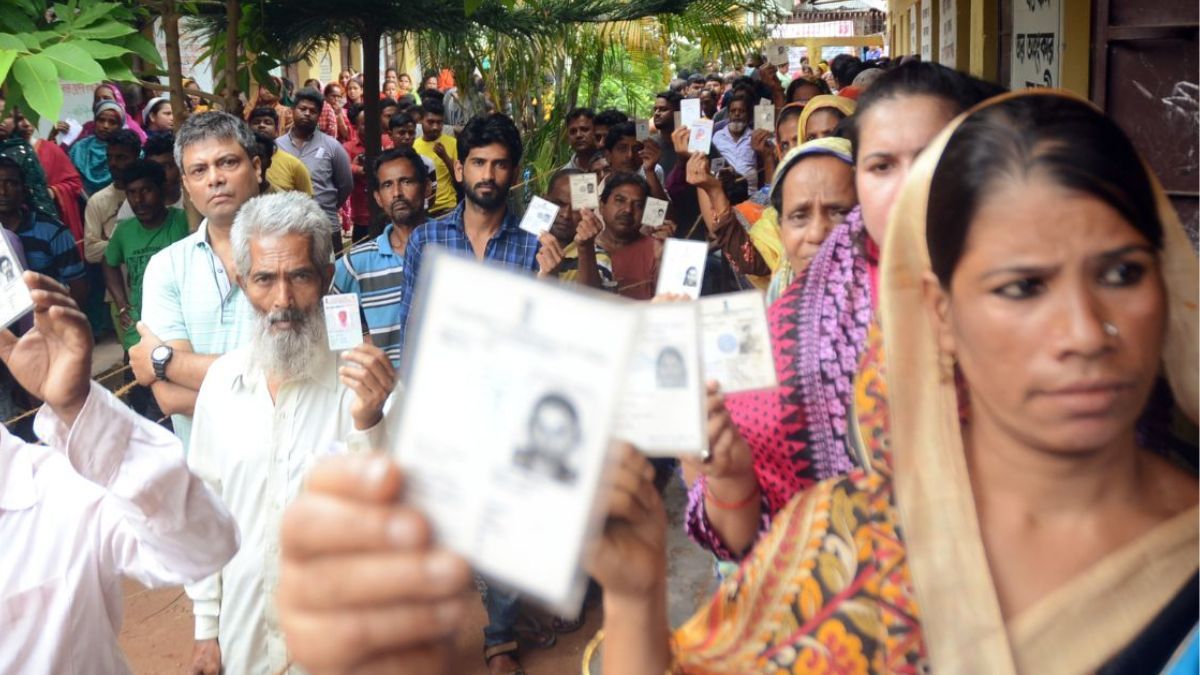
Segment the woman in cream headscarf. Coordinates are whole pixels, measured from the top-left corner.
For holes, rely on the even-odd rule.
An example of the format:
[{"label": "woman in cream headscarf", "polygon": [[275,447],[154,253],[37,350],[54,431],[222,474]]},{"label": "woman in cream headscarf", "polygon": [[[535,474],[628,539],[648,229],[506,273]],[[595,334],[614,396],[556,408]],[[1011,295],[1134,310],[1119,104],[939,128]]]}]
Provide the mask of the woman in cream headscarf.
[{"label": "woman in cream headscarf", "polygon": [[610,673],[717,672],[958,672],[1019,673],[1159,672],[1197,623],[1197,493],[1195,477],[1135,443],[1135,428],[1160,371],[1168,376],[1177,406],[1194,422],[1197,417],[1197,259],[1169,203],[1120,129],[1084,100],[1045,90],[1000,97],[963,116],[926,149],[911,171],[887,229],[880,303],[888,367],[861,378],[857,399],[870,466],[801,493],[776,515],[770,532],[705,608],[671,637],[665,612],[665,515],[645,460],[627,448],[613,477],[612,511],[589,571],[605,589],[604,669]]},{"label": "woman in cream headscarf", "polygon": [[857,105],[855,100],[843,96],[833,95],[820,95],[812,98],[804,107],[798,126],[798,135],[801,142],[805,142],[835,135],[839,124],[845,119],[854,115]]}]

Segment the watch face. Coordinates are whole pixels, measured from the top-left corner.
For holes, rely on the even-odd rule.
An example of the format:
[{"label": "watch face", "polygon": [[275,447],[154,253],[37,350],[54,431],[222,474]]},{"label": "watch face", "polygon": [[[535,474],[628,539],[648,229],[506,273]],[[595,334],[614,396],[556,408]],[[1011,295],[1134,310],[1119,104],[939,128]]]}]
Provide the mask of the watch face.
[{"label": "watch face", "polygon": [[151,358],[155,361],[162,361],[168,358],[171,352],[169,348],[165,345],[160,345],[151,352]]}]

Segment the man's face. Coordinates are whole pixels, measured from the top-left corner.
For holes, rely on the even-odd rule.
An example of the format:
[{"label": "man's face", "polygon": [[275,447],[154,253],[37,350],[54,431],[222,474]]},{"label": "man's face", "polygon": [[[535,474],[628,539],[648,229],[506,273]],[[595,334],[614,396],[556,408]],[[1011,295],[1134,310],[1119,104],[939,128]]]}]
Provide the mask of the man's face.
[{"label": "man's face", "polygon": [[550,230],[551,234],[560,241],[570,241],[574,239],[580,218],[579,213],[571,208],[570,197],[570,182],[568,176],[564,176],[555,182],[545,197],[549,201],[557,205],[559,209]]},{"label": "man's face", "polygon": [[355,126],[356,133],[357,133],[359,142],[365,145],[366,131],[365,122],[366,118],[365,107],[352,121]]},{"label": "man's face", "polygon": [[265,133],[273,138],[277,138],[278,132],[277,125],[275,119],[264,115],[251,118],[250,123],[252,130]]},{"label": "man's face", "polygon": [[662,97],[655,99],[653,113],[654,125],[656,129],[663,130],[674,130],[674,120],[673,116],[674,110],[668,100]]},{"label": "man's face", "polygon": [[245,279],[238,277],[248,300],[260,315],[278,315],[280,320],[271,322],[270,332],[278,334],[289,331],[299,331],[305,319],[286,315],[289,309],[305,316],[315,315],[328,282],[324,270],[318,268],[312,260],[311,241],[307,236],[299,234],[283,234],[256,238],[250,241],[250,269]]},{"label": "man's face", "polygon": [[604,147],[604,142],[608,132],[609,127],[605,125],[596,125],[593,121],[593,135],[595,139],[595,147],[599,149]]},{"label": "man's face", "polygon": [[699,94],[700,106],[703,115],[707,118],[711,119],[717,114],[717,103],[716,98],[709,90],[704,90]]},{"label": "man's face", "polygon": [[748,123],[750,117],[748,105],[742,99],[737,99],[729,104],[728,118],[730,122],[735,122]]},{"label": "man's face", "polygon": [[561,456],[570,454],[574,449],[578,432],[573,414],[565,405],[555,402],[547,402],[539,406],[531,423],[530,440],[532,446],[552,455]]},{"label": "man's face", "polygon": [[133,213],[143,223],[150,223],[159,220],[166,208],[163,191],[149,179],[139,178],[128,184],[125,189],[126,198]]},{"label": "man's face", "polygon": [[0,215],[8,216],[19,212],[24,201],[24,195],[25,189],[23,177],[19,169],[9,167],[5,168],[0,167]]},{"label": "man's face", "polygon": [[7,258],[0,259],[0,272],[6,280],[11,279],[15,276],[11,260]]},{"label": "man's face", "polygon": [[416,169],[408,159],[401,158],[380,165],[377,177],[378,186],[374,193],[377,204],[387,214],[393,223],[403,226],[414,225],[422,221],[425,214],[426,183],[420,182],[417,178]]},{"label": "man's face", "polygon": [[613,170],[619,172],[633,172],[637,170],[637,157],[639,146],[635,136],[623,136],[613,148],[608,151],[608,161]]},{"label": "man's face", "polygon": [[471,149],[463,163],[458,165],[459,175],[467,199],[485,211],[492,212],[503,209],[516,169],[509,157],[508,149],[502,144],[496,143],[490,145]]},{"label": "man's face", "polygon": [[698,96],[703,87],[702,83],[689,83],[686,90],[687,94],[686,95],[690,98],[694,98]]},{"label": "man's face", "polygon": [[607,201],[601,203],[601,213],[604,223],[608,226],[613,228],[615,234],[624,239],[636,238],[639,232],[646,200],[646,194],[641,187],[631,184],[627,184],[614,188]]},{"label": "man's face", "polygon": [[238,210],[249,199],[258,194],[260,161],[257,157],[251,158],[236,140],[209,138],[186,146],[183,151],[183,185],[196,208],[202,215],[225,224],[231,223]]},{"label": "man's face", "polygon": [[110,143],[106,150],[108,167],[114,182],[118,188],[122,188],[124,184],[122,175],[125,170],[135,162],[137,158],[137,154],[132,148],[120,145]]},{"label": "man's face", "polygon": [[16,128],[20,136],[25,139],[28,140],[32,138],[34,127],[27,117],[22,116],[16,124]]},{"label": "man's face", "polygon": [[121,128],[122,123],[120,115],[115,110],[104,110],[94,117],[94,133],[99,139],[107,141],[113,132]]},{"label": "man's face", "polygon": [[422,119],[422,131],[425,139],[431,141],[437,139],[441,135],[444,123],[444,115],[430,113],[424,115]]},{"label": "man's face", "polygon": [[305,133],[312,133],[316,128],[320,113],[320,107],[312,101],[306,100],[301,100],[296,102],[293,111],[294,126],[298,128]]},{"label": "man's face", "polygon": [[387,129],[389,121],[392,117],[398,113],[399,107],[395,105],[389,105],[383,107],[381,110],[381,129]]},{"label": "man's face", "polygon": [[415,140],[415,124],[410,122],[393,128],[389,132],[395,148],[411,148]]},{"label": "man's face", "polygon": [[567,133],[569,143],[575,152],[584,155],[592,153],[596,148],[594,130],[592,119],[582,115],[568,122]]}]

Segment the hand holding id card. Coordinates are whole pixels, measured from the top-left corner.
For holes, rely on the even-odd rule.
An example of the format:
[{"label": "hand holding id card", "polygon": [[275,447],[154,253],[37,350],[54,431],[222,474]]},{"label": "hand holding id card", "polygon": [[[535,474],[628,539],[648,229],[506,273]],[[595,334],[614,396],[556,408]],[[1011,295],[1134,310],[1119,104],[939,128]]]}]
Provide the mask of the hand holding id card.
[{"label": "hand holding id card", "polygon": [[763,294],[755,290],[741,292],[709,296],[699,301],[701,319],[702,351],[705,368],[705,380],[718,380],[723,392],[728,393],[773,387],[778,385]]},{"label": "hand holding id card", "polygon": [[711,120],[700,119],[695,122],[694,126],[690,126],[689,131],[688,153],[700,153],[706,155],[710,152],[712,140],[712,134],[713,124]]},{"label": "hand holding id card", "polygon": [[639,317],[628,305],[608,296],[567,289],[444,252],[431,251],[423,268],[406,353],[412,352],[401,414],[401,433],[392,452],[406,473],[408,499],[430,518],[436,541],[465,557],[479,573],[500,584],[537,599],[564,616],[577,614],[587,585],[580,563],[587,538],[603,523],[604,507],[599,490],[609,453],[613,419]]},{"label": "hand holding id card", "polygon": [[550,230],[560,209],[558,205],[540,197],[534,196],[527,208],[519,226],[523,230],[537,236]]},{"label": "hand holding id card", "polygon": [[6,239],[0,235],[0,328],[7,328],[33,309],[34,305],[30,292],[22,277],[23,270],[17,257]]},{"label": "hand holding id card", "polygon": [[694,241],[670,238],[665,241],[656,289],[656,295],[670,294],[682,294],[694,299],[699,297],[708,254],[708,243],[704,241]]}]

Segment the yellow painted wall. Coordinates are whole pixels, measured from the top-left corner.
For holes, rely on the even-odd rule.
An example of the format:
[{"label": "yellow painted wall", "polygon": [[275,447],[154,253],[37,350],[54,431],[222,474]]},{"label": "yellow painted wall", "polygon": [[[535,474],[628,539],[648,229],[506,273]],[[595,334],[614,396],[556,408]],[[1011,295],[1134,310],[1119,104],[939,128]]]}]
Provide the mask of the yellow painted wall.
[{"label": "yellow painted wall", "polygon": [[[297,87],[302,86],[304,81],[311,78],[319,79],[324,85],[331,81],[336,81],[342,67],[339,46],[336,42],[328,45],[321,51],[315,54],[307,61],[300,62],[297,66],[299,78],[296,83]],[[330,74],[325,75],[321,74],[321,62],[327,55],[330,60]]]}]

